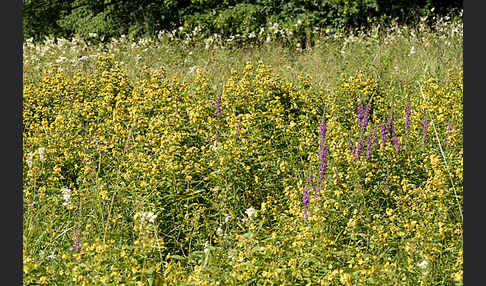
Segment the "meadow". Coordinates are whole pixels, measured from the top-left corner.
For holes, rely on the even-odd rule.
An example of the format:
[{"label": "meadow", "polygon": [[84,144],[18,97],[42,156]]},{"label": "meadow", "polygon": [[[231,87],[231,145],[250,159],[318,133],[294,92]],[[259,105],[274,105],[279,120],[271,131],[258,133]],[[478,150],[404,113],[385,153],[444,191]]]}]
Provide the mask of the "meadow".
[{"label": "meadow", "polygon": [[224,40],[216,35],[205,39],[198,36],[198,31],[161,33],[155,38],[132,39],[123,36],[106,42],[48,38],[39,44],[27,39],[23,47],[23,279],[24,285],[462,285],[463,275],[463,20],[444,17],[412,27],[396,24],[385,27],[376,25],[361,31],[318,31],[308,34],[305,42],[291,40],[293,36],[276,26],[267,27],[258,35],[240,35]]}]

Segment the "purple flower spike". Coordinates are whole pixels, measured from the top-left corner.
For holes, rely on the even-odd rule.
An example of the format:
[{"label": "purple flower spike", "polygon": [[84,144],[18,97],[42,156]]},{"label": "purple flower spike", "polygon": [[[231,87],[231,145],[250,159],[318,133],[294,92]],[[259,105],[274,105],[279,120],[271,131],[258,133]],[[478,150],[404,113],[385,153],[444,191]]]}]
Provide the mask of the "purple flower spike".
[{"label": "purple flower spike", "polygon": [[427,117],[424,118],[423,129],[423,133],[422,137],[425,143],[427,140],[427,138],[429,126],[429,122]]},{"label": "purple flower spike", "polygon": [[370,105],[368,104],[366,104],[366,105],[363,118],[361,124],[363,130],[367,130],[366,129],[368,122],[369,113],[370,109]]},{"label": "purple flower spike", "polygon": [[219,94],[217,95],[216,106],[216,114],[219,120],[220,118],[221,120],[221,105],[222,103],[221,98],[221,94]]},{"label": "purple flower spike", "polygon": [[372,146],[377,146],[378,144],[378,137],[376,133],[376,128],[373,128],[373,135],[372,133],[373,142]]},{"label": "purple flower spike", "polygon": [[79,237],[79,234],[76,230],[73,237],[73,239],[74,243],[72,247],[72,248],[74,251],[78,251],[81,247],[80,241],[81,243],[82,239],[82,238]]},{"label": "purple flower spike", "polygon": [[357,143],[356,149],[355,150],[355,154],[354,154],[357,160],[359,160],[360,155],[362,151],[362,138],[360,137]]},{"label": "purple flower spike", "polygon": [[371,154],[372,141],[371,140],[371,133],[369,133],[366,138],[366,143],[367,147],[366,154],[366,158],[368,159],[370,154]]},{"label": "purple flower spike", "polygon": [[321,186],[324,176],[324,174],[327,168],[328,158],[328,152],[326,143],[326,139],[327,127],[324,121],[321,121],[320,126],[320,135],[321,135],[319,147],[319,157],[320,161],[319,174],[319,183]]},{"label": "purple flower spike", "polygon": [[408,131],[410,127],[410,120],[411,112],[411,108],[410,104],[407,104],[406,107],[406,130]]},{"label": "purple flower spike", "polygon": [[398,143],[398,138],[395,136],[393,136],[390,140],[393,144],[396,151],[402,150],[400,149],[402,148]]},{"label": "purple flower spike", "polygon": [[309,218],[309,207],[308,202],[309,204],[309,198],[308,189],[306,188],[305,187],[303,196],[304,212],[305,218],[308,222]]}]

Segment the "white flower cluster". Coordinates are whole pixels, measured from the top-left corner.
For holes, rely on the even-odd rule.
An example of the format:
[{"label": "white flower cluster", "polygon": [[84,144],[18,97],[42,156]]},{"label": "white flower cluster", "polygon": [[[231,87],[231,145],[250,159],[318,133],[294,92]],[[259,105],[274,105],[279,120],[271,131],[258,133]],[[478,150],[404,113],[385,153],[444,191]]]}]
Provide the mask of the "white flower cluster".
[{"label": "white flower cluster", "polygon": [[252,206],[246,210],[245,212],[248,216],[250,220],[251,219],[255,216],[256,216],[256,211]]},{"label": "white flower cluster", "polygon": [[420,269],[421,268],[424,273],[424,274],[428,272],[428,270],[429,262],[425,260],[422,261],[422,262],[417,265]]},{"label": "white flower cluster", "polygon": [[154,222],[157,217],[157,215],[152,212],[140,212],[135,215],[135,219],[140,219],[140,221],[145,222],[154,223]]},{"label": "white flower cluster", "polygon": [[69,206],[71,203],[71,197],[72,193],[70,189],[65,187],[61,189],[61,192],[63,196],[64,202],[63,201],[63,206]]},{"label": "white flower cluster", "polygon": [[39,147],[37,151],[37,152],[34,151],[27,154],[26,162],[30,168],[31,166],[32,168],[34,158],[35,158],[36,153],[39,156],[39,160],[41,161],[45,161],[46,157],[46,151],[44,147]]}]

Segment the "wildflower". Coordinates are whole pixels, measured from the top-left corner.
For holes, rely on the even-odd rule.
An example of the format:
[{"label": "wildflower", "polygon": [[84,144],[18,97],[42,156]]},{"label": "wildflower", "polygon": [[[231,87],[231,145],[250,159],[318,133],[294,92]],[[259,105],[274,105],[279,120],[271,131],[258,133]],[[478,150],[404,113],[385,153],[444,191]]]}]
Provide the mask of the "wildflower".
[{"label": "wildflower", "polygon": [[304,211],[305,219],[308,220],[309,220],[309,205],[308,207],[309,199],[309,195],[307,190],[309,189],[305,188],[304,191],[303,197]]},{"label": "wildflower", "polygon": [[428,130],[429,126],[429,122],[427,117],[424,118],[423,127],[423,132],[422,137],[425,143],[426,140],[427,141]]},{"label": "wildflower", "polygon": [[39,159],[42,161],[46,160],[45,159],[45,153],[46,155],[45,148],[43,147],[39,147],[38,149]]},{"label": "wildflower", "polygon": [[198,66],[192,66],[189,70],[189,74],[191,74],[195,72],[198,72],[199,68]]},{"label": "wildflower", "polygon": [[398,144],[398,138],[396,136],[392,136],[394,137],[390,138],[390,140],[393,144],[395,149],[397,150],[395,151],[399,151],[402,147]]},{"label": "wildflower", "polygon": [[30,168],[31,166],[32,168],[33,160],[35,153],[33,152],[29,152],[27,155],[26,162]]},{"label": "wildflower", "polygon": [[73,239],[74,243],[72,247],[72,248],[74,251],[78,251],[81,247],[80,241],[81,243],[82,239],[82,238],[79,237],[79,234],[76,230],[74,233]]},{"label": "wildflower", "polygon": [[250,219],[256,215],[256,211],[252,206],[246,210],[245,213],[248,215],[249,219]]},{"label": "wildflower", "polygon": [[409,55],[412,55],[416,53],[415,47],[413,45],[410,50]]},{"label": "wildflower", "polygon": [[221,120],[221,94],[219,94],[217,95],[216,106],[216,114],[219,120],[220,118]]},{"label": "wildflower", "polygon": [[145,216],[145,218],[148,222],[153,223],[154,223],[155,219],[156,219],[157,215],[152,212],[148,212],[144,214]]},{"label": "wildflower", "polygon": [[371,105],[367,104],[366,105],[363,117],[361,122],[361,126],[363,130],[366,130],[366,126],[367,128],[369,114],[370,106]]},{"label": "wildflower", "polygon": [[408,131],[410,127],[410,120],[411,112],[411,108],[410,104],[407,104],[406,107],[406,121],[405,126],[406,124],[406,130]]},{"label": "wildflower", "polygon": [[48,259],[52,260],[56,258],[55,251],[54,251],[48,256],[47,257]]},{"label": "wildflower", "polygon": [[372,146],[371,137],[371,133],[369,133],[366,138],[366,143],[367,147],[366,154],[366,158],[369,158],[369,156],[371,152],[371,144]]},{"label": "wildflower", "polygon": [[64,202],[63,201],[63,206],[66,206],[70,204],[71,194],[71,190],[68,188],[65,188],[61,189],[61,191],[63,196]]},{"label": "wildflower", "polygon": [[308,179],[309,185],[315,192],[315,199],[317,200],[320,195],[319,189],[313,185],[313,175],[309,175]]},{"label": "wildflower", "polygon": [[150,223],[154,223],[154,222],[157,217],[157,215],[152,212],[141,212],[136,214],[135,218],[140,218],[140,219],[142,222],[147,221]]},{"label": "wildflower", "polygon": [[357,159],[359,160],[360,155],[362,151],[362,137],[360,137],[357,143],[354,154],[356,158]]},{"label": "wildflower", "polygon": [[220,147],[219,145],[215,144],[210,146],[211,150],[217,152],[215,151],[219,151]]},{"label": "wildflower", "polygon": [[209,243],[207,240],[204,245],[204,252],[206,256],[209,252]]},{"label": "wildflower", "polygon": [[223,235],[223,231],[220,225],[216,231],[216,233],[218,236],[222,236]]},{"label": "wildflower", "polygon": [[422,261],[422,262],[417,265],[424,273],[427,273],[428,271],[429,262],[425,260]]}]

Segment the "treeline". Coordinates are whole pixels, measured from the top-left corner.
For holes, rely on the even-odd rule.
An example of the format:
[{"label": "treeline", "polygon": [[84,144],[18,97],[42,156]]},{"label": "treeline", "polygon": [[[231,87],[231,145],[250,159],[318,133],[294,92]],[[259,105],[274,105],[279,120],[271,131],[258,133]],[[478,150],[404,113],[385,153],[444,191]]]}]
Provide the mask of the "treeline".
[{"label": "treeline", "polygon": [[84,38],[95,37],[106,40],[114,36],[127,35],[135,37],[153,35],[162,30],[169,31],[182,27],[186,31],[199,31],[203,36],[217,33],[223,37],[247,33],[258,33],[262,26],[270,26],[275,23],[283,27],[295,27],[298,22],[299,27],[338,28],[354,28],[366,26],[371,21],[386,24],[392,20],[412,24],[426,16],[431,19],[435,16],[456,15],[463,7],[463,1],[454,0],[290,0],[154,0],[121,1],[117,0],[23,0],[23,31],[24,39],[31,38],[38,40],[48,36],[68,38],[76,34]]}]

